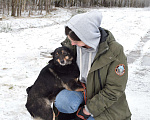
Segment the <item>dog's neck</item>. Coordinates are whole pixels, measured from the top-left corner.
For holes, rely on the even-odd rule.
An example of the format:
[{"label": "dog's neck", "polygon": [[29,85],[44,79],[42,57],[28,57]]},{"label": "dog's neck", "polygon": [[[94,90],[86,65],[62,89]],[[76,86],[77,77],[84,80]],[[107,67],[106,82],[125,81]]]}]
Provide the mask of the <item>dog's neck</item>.
[{"label": "dog's neck", "polygon": [[71,72],[71,71],[73,68],[73,64],[69,64],[71,65],[64,65],[66,66],[59,65],[55,65],[53,69],[54,69],[54,71],[61,73],[67,73]]}]

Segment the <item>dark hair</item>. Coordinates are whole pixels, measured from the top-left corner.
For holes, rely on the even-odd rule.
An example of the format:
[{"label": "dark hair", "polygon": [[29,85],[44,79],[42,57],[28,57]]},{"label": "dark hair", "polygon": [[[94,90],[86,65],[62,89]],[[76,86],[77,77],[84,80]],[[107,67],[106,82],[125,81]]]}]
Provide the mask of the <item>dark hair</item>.
[{"label": "dark hair", "polygon": [[72,40],[77,41],[81,41],[77,35],[68,27],[66,25],[65,30],[65,35],[69,35],[72,39]]}]

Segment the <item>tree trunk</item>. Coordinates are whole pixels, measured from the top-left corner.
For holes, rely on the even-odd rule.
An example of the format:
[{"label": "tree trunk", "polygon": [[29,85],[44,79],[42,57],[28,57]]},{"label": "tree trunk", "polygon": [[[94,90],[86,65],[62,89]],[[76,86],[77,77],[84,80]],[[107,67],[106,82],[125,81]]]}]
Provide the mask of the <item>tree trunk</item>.
[{"label": "tree trunk", "polygon": [[20,0],[17,0],[17,17],[19,17],[20,13],[19,15],[20,9],[19,10],[20,6],[19,8],[20,5]]},{"label": "tree trunk", "polygon": [[29,16],[28,14],[29,18],[31,14],[31,1],[29,0],[28,7],[29,5]]},{"label": "tree trunk", "polygon": [[5,6],[5,0],[3,0],[3,14],[5,14],[5,8],[6,4]]},{"label": "tree trunk", "polygon": [[9,3],[11,2],[7,1],[7,15],[9,15]]},{"label": "tree trunk", "polygon": [[46,14],[48,14],[48,0],[45,0],[45,6]]},{"label": "tree trunk", "polygon": [[15,6],[15,0],[12,0],[12,11],[11,16],[15,16],[16,11]]},{"label": "tree trunk", "polygon": [[20,9],[19,14],[21,17],[22,7],[23,0],[19,0],[21,1],[20,5]]},{"label": "tree trunk", "polygon": [[41,0],[41,13],[39,14],[42,14],[43,8],[43,0]]}]

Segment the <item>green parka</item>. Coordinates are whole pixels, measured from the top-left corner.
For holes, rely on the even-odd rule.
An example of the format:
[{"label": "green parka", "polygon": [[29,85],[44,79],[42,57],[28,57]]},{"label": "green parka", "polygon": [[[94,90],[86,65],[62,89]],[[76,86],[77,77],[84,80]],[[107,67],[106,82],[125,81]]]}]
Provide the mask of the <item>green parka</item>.
[{"label": "green parka", "polygon": [[[98,48],[98,51],[91,66],[91,68],[88,74],[86,87],[87,89],[87,105],[88,109],[93,116],[95,120],[130,120],[131,116],[131,115],[126,98],[125,91],[126,85],[128,78],[128,69],[126,56],[125,56],[122,45],[121,45],[117,42],[115,40],[111,32],[107,30],[102,29],[101,32],[101,41]],[[67,39],[61,44],[70,48],[75,51],[74,52],[76,55],[76,46],[72,46],[69,39]],[[119,72],[119,66],[123,66],[126,70]],[[107,37],[103,35],[105,34],[103,33],[107,33]]]},{"label": "green parka", "polygon": [[[89,72],[87,80],[87,106],[89,110],[94,116],[95,120],[126,120],[130,119],[131,116],[126,99],[125,91],[126,85],[128,78],[128,71],[127,60],[125,55],[123,51],[123,47],[118,43],[115,40],[112,34],[108,31],[107,30],[108,36],[105,42],[103,42],[99,45],[99,49],[94,62]],[[124,74],[119,75],[117,74],[117,70],[119,65],[124,65],[125,69]],[[99,83],[99,79],[98,75],[100,71],[101,83],[100,85]]]}]

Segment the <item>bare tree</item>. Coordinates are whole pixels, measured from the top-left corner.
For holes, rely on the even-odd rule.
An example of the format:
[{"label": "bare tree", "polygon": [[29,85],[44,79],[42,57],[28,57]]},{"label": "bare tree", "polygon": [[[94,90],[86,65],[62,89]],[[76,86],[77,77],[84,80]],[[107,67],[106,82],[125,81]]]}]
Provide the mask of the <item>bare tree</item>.
[{"label": "bare tree", "polygon": [[12,11],[11,16],[15,16],[16,12],[16,5],[15,7],[16,3],[16,0],[12,0]]}]

